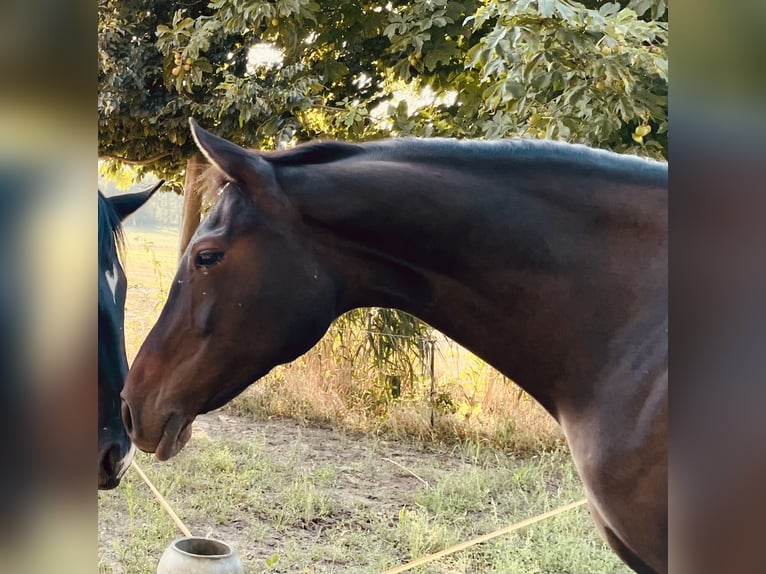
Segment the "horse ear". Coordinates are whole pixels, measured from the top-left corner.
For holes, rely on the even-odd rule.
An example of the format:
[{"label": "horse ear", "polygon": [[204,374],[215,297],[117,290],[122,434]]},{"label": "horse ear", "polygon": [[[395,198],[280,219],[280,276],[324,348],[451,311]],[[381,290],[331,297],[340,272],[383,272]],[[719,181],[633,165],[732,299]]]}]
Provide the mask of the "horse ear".
[{"label": "horse ear", "polygon": [[252,189],[257,192],[266,191],[273,191],[274,174],[270,164],[255,153],[211,133],[200,127],[196,121],[190,117],[189,122],[193,138],[197,146],[211,164],[231,180],[252,184]]},{"label": "horse ear", "polygon": [[161,179],[160,181],[144,191],[117,196],[113,196],[107,199],[122,221],[138,209],[164,184],[165,180]]}]

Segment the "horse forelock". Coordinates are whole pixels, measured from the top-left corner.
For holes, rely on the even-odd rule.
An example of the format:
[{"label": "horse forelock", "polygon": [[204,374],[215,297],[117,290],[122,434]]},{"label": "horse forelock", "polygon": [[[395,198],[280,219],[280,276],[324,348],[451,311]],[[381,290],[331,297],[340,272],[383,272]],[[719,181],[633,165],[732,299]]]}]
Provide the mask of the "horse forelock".
[{"label": "horse forelock", "polygon": [[204,200],[213,206],[217,202],[220,194],[225,187],[233,181],[228,176],[220,171],[217,167],[211,165],[203,171],[200,179],[203,183],[201,193]]}]

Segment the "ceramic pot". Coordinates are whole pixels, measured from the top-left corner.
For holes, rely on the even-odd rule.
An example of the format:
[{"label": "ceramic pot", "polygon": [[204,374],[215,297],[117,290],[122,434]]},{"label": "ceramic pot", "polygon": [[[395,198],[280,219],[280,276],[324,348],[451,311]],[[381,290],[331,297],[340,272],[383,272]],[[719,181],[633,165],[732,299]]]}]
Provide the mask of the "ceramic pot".
[{"label": "ceramic pot", "polygon": [[245,574],[238,553],[229,545],[221,541],[209,538],[191,537],[184,537],[176,540],[164,551],[157,568],[157,574]]}]

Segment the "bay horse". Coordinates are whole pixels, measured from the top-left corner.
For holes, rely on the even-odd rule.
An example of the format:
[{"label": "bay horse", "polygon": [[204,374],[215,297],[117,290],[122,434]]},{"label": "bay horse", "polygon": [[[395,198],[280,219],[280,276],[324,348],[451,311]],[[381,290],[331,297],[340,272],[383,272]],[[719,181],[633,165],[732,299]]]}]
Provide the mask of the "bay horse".
[{"label": "bay horse", "polygon": [[398,308],[420,318],[474,352],[525,389],[560,423],[587,493],[591,513],[606,542],[636,573],[667,573],[667,358],[667,164],[568,144],[517,139],[487,142],[405,138],[358,144],[319,141],[276,153],[247,150],[202,129],[190,118],[193,137],[217,175],[218,200],[185,251],[161,315],[140,348],[122,394],[122,418],[135,445],[163,461],[177,454],[189,439],[195,416],[222,406],[277,365],[291,361],[313,347],[337,316],[353,308],[371,306]]},{"label": "bay horse", "polygon": [[121,420],[119,395],[122,389],[128,369],[124,339],[124,312],[127,282],[118,254],[122,241],[122,221],[139,208],[160,188],[165,180],[161,180],[145,191],[106,198],[98,190],[98,461],[98,490],[112,489],[119,485],[122,476],[131,463],[134,449]]}]

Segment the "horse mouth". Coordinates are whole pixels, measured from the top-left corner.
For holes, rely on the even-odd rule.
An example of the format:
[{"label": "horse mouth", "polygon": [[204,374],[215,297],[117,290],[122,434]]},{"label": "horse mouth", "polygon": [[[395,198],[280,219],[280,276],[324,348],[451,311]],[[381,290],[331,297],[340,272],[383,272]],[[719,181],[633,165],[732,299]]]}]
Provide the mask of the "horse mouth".
[{"label": "horse mouth", "polygon": [[135,447],[131,442],[126,452],[123,444],[117,442],[107,446],[107,448],[99,454],[98,487],[99,490],[110,490],[116,488],[120,483],[122,478],[132,463],[135,452]]},{"label": "horse mouth", "polygon": [[171,415],[165,425],[161,439],[157,445],[154,453],[156,458],[161,461],[167,460],[178,454],[190,439],[192,432],[192,425],[193,419],[190,420],[178,415]]},{"label": "horse mouth", "polygon": [[111,490],[116,488],[120,483],[120,478],[112,476],[113,477],[108,477],[98,476],[98,490]]}]

